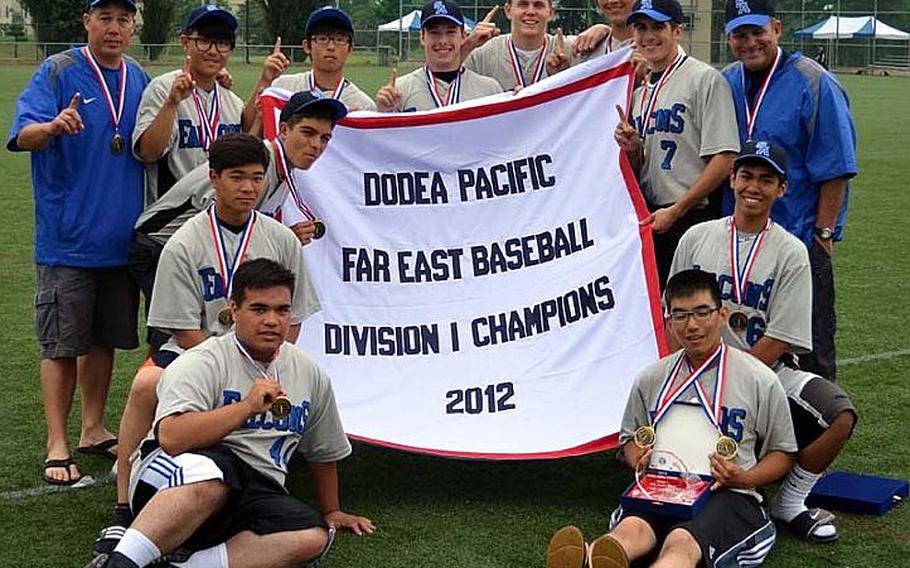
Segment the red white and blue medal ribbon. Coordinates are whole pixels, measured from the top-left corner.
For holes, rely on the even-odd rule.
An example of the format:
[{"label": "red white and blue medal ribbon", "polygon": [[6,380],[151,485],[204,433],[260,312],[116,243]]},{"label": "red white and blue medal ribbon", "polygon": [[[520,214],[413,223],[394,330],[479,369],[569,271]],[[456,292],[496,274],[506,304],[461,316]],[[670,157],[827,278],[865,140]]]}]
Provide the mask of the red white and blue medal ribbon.
[{"label": "red white and blue medal ribbon", "polygon": [[216,212],[216,207],[213,202],[208,211],[210,229],[215,247],[218,266],[224,285],[224,297],[230,300],[234,273],[242,263],[250,244],[258,214],[256,211],[252,211],[241,233],[236,251],[233,259],[229,262],[228,252]]},{"label": "red white and blue medal ribbon", "polygon": [[[331,93],[329,97],[336,100],[341,100],[342,95],[346,86],[346,81],[344,77],[341,77],[339,83]],[[326,92],[317,85],[312,71],[308,77],[308,82],[309,90],[316,90],[324,93]]]},{"label": "red white and blue medal ribbon", "polygon": [[608,35],[604,41],[604,54],[609,54],[614,50],[613,45],[613,32],[611,31]]},{"label": "red white and blue medal ribbon", "polygon": [[438,108],[454,104],[460,101],[461,87],[461,83],[464,70],[463,68],[458,71],[455,78],[450,84],[445,99],[439,91],[435,74],[430,70],[428,66],[424,66],[425,75],[428,89],[437,109]]},{"label": "red white and blue medal ribbon", "polygon": [[744,67],[741,67],[742,77],[742,84],[746,116],[746,123],[747,140],[751,140],[759,110],[768,89],[773,76],[780,63],[782,56],[782,50],[779,46],[774,61],[757,94],[754,108],[750,107],[749,99],[745,84],[745,77],[746,71]]},{"label": "red white and blue medal ribbon", "polygon": [[722,404],[727,378],[727,359],[728,353],[725,344],[722,342],[717,374],[713,396],[709,399],[701,383],[696,380],[695,387],[697,395],[703,409],[711,422],[719,432],[721,432],[722,418]]},{"label": "red white and blue medal ribbon", "polygon": [[644,140],[647,136],[647,131],[650,124],[652,114],[657,104],[660,93],[669,81],[671,77],[689,56],[680,52],[672,64],[665,70],[656,86],[650,88],[650,75],[645,81],[645,90],[650,90],[650,96],[646,99],[643,92],[639,111],[641,119],[639,130],[639,136]]},{"label": "red white and blue medal ribbon", "polygon": [[651,424],[655,426],[661,421],[670,408],[686,391],[689,387],[695,384],[698,397],[704,409],[712,418],[712,423],[719,425],[713,418],[719,414],[719,408],[710,407],[707,397],[703,397],[699,390],[698,379],[708,371],[718,362],[721,366],[718,371],[718,378],[715,388],[714,401],[722,400],[723,388],[725,380],[726,345],[722,340],[713,353],[696,369],[674,388],[673,386],[685,362],[691,371],[686,353],[682,352],[668,374],[658,394],[656,405],[652,413],[653,417]]},{"label": "red white and blue medal ribbon", "polygon": [[733,284],[733,294],[732,301],[737,304],[744,304],[748,287],[748,279],[757,259],[767,233],[771,225],[770,218],[765,228],[753,242],[746,257],[744,265],[741,261],[738,243],[739,239],[739,233],[736,227],[735,220],[730,218],[730,259]]},{"label": "red white and blue medal ribbon", "polygon": [[546,67],[546,59],[550,41],[548,36],[545,36],[543,45],[534,64],[534,71],[530,82],[526,81],[520,61],[518,51],[510,38],[507,43],[509,57],[516,83],[523,88],[540,81],[543,77]]},{"label": "red white and blue medal ribbon", "polygon": [[275,151],[278,157],[276,161],[280,175],[284,180],[288,187],[289,193],[297,207],[307,220],[313,221],[317,218],[313,212],[303,200],[299,192],[294,179],[294,168],[287,160],[285,151],[282,143],[278,137],[273,140]]},{"label": "red white and blue medal ribbon", "polygon": [[[233,338],[236,346],[244,357],[260,374],[262,378],[269,380],[274,380],[280,384],[280,378],[277,364],[273,370],[273,374],[269,375],[266,369],[253,358],[243,344],[235,334]],[[274,355],[272,361],[277,361],[280,351],[280,347]]]},{"label": "red white and blue medal ribbon", "polygon": [[115,134],[119,134],[119,125],[124,106],[127,76],[127,69],[125,58],[121,57],[120,67],[119,98],[117,105],[115,106],[111,93],[101,71],[100,67],[88,47],[82,47],[81,50],[93,71],[99,84],[106,103],[108,107]]},{"label": "red white and blue medal ribbon", "polygon": [[192,95],[195,108],[200,124],[201,143],[204,150],[208,151],[212,142],[216,139],[220,120],[220,115],[221,107],[219,90],[216,82],[211,93],[210,109],[206,110],[194,87]]}]

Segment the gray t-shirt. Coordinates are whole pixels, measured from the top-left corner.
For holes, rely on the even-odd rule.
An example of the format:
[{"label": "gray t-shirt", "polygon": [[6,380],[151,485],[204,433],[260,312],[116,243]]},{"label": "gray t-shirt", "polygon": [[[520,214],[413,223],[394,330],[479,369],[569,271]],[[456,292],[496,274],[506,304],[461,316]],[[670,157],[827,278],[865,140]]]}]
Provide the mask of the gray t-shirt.
[{"label": "gray t-shirt", "polygon": [[[495,79],[504,91],[511,91],[520,84],[513,67],[509,44],[512,34],[504,34],[491,39],[481,46],[471,51],[464,63],[465,67],[482,75]],[[532,51],[517,50],[520,69],[526,85],[532,84],[542,47]],[[555,35],[547,34],[546,52],[541,63],[543,67],[540,79],[548,76],[545,63],[547,58],[556,48]],[[573,47],[575,36],[565,36],[565,52],[569,59],[570,65],[574,64]]]},{"label": "gray t-shirt", "polygon": [[[147,325],[166,330],[204,330],[208,335],[218,336],[229,332],[229,327],[218,322],[218,313],[229,303],[225,295],[227,286],[222,277],[211,230],[208,210],[199,213],[178,230],[163,248],[155,278]],[[256,219],[244,260],[267,258],[280,263],[296,275],[292,316],[292,323],[300,323],[321,308],[304,260],[298,239],[291,230],[267,216],[253,212]],[[238,245],[239,235],[223,227],[221,231],[232,263]],[[175,337],[171,337],[162,349],[183,353]]]},{"label": "gray t-shirt", "polygon": [[[177,118],[171,129],[170,140],[163,156],[155,163],[147,165],[147,191],[151,203],[158,198],[160,191],[167,189],[163,186],[182,178],[199,165],[207,161],[207,153],[202,145],[201,124],[192,95],[180,102],[177,108]],[[134,153],[138,156],[139,139],[152,123],[165,103],[175,79],[183,70],[175,70],[154,78],[144,90],[140,103],[132,142]],[[244,103],[235,93],[216,84],[212,92],[208,93],[197,87],[196,93],[206,113],[210,112],[213,93],[217,91],[221,108],[216,138],[226,134],[242,132],[241,119]]]},{"label": "gray t-shirt", "polygon": [[[771,223],[749,276],[743,304],[733,303],[733,282],[730,245],[732,216],[698,224],[689,229],[682,237],[677,248],[670,271],[671,275],[687,269],[697,268],[716,275],[723,302],[731,314],[740,313],[749,318],[746,330],[734,331],[729,325],[725,328],[723,338],[729,344],[747,352],[764,335],[790,344],[795,353],[806,353],[812,350],[811,317],[812,292],[810,263],[807,250],[801,241],[777,224]],[[738,245],[740,269],[745,267],[749,251],[759,234],[740,234]]]},{"label": "gray t-shirt", "polygon": [[[724,419],[721,426],[724,433],[738,442],[739,450],[734,460],[736,464],[745,470],[752,468],[771,451],[795,453],[797,449],[788,402],[783,388],[774,372],[753,356],[728,346],[727,365],[727,382],[722,401]],[[631,441],[639,427],[651,424],[650,415],[655,409],[658,395],[668,375],[679,358],[685,355],[681,350],[646,367],[636,379],[625,408],[620,436],[621,446]],[[712,393],[717,379],[717,365],[700,377],[699,381],[708,393]],[[681,396],[681,401],[688,401],[696,396],[694,386],[690,386]],[[687,375],[685,366],[676,381],[682,381]],[[757,491],[744,491],[760,501]],[[662,426],[659,422],[654,428],[659,431]]]},{"label": "gray t-shirt", "polygon": [[[355,84],[344,78],[344,86],[341,93],[340,101],[345,104],[349,111],[375,111],[376,107],[374,101]],[[281,75],[272,82],[272,86],[286,89],[294,93],[301,91],[306,91],[316,88],[312,78],[312,71],[307,71],[302,73]],[[328,96],[334,96],[331,91],[323,91]]]},{"label": "gray t-shirt", "polygon": [[[687,57],[665,83],[654,104],[644,144],[644,159],[639,176],[640,186],[647,200],[653,205],[666,206],[675,203],[697,180],[703,172],[708,157],[723,152],[738,152],[740,147],[735,112],[730,88],[723,76],[714,68],[692,57]],[[643,122],[642,115],[648,99],[656,85],[646,83],[634,90],[631,110],[634,126],[639,127]]]},{"label": "gray t-shirt", "polygon": [[[250,417],[245,424],[225,437],[221,442],[254,469],[270,476],[283,485],[286,479],[288,462],[295,450],[314,463],[336,462],[350,455],[351,449],[339,416],[330,379],[312,360],[294,345],[286,342],[266,369],[270,377],[279,379],[293,405],[289,418],[277,420],[268,412]],[[152,433],[163,418],[180,413],[209,411],[240,401],[246,397],[255,379],[261,378],[259,371],[246,359],[235,343],[234,332],[213,338],[190,350],[173,362],[164,372],[157,386],[158,404]]]},{"label": "gray t-shirt", "polygon": [[[401,95],[400,102],[396,110],[400,112],[425,111],[437,108],[436,103],[431,93],[424,67],[421,67],[399,78],[396,82],[396,87]],[[467,69],[463,68],[461,74],[460,97],[452,103],[466,101],[500,93],[502,89],[496,81],[488,77],[484,77]],[[454,82],[447,83],[436,77],[435,82],[437,91],[444,102],[448,100],[448,93]]]}]

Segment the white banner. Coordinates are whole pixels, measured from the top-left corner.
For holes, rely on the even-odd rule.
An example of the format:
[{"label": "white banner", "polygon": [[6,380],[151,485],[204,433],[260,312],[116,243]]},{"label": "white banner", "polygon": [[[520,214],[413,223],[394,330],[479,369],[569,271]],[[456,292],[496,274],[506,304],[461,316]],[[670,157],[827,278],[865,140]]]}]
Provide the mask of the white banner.
[{"label": "white banner", "polygon": [[[627,106],[632,72],[627,52],[602,57],[523,90],[429,112],[391,115],[355,114],[337,127],[328,150],[313,169],[298,176],[304,199],[327,226],[326,237],[303,248],[324,309],[304,323],[299,343],[331,375],[346,429],[352,437],[390,446],[440,455],[500,459],[524,459],[576,455],[614,447],[629,388],[642,367],[658,358],[661,320],[650,235],[637,225],[647,210],[612,134],[618,120],[615,105]],[[286,224],[301,220],[290,200],[284,208]]]}]

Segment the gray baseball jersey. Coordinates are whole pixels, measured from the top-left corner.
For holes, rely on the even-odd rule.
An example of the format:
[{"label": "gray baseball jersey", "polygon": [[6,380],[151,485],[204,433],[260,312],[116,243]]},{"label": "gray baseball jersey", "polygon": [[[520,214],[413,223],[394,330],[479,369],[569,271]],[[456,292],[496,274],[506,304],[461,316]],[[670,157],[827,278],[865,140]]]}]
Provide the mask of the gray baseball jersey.
[{"label": "gray baseball jersey", "polygon": [[[355,84],[345,78],[340,100],[351,111],[376,111],[376,106],[374,101]],[[302,73],[281,75],[272,82],[272,86],[286,89],[292,92],[306,91],[315,88],[315,83],[312,79],[312,71],[307,71]],[[333,96],[333,92],[325,91],[326,96]]]},{"label": "gray baseball jersey", "polygon": [[[754,357],[735,348],[728,347],[727,366],[727,383],[722,398],[723,416],[721,427],[724,434],[734,439],[740,447],[734,462],[746,471],[756,465],[760,459],[772,451],[795,453],[797,449],[788,402],[783,388],[774,372]],[[685,354],[681,350],[646,367],[636,379],[625,408],[620,436],[620,444],[631,442],[638,428],[649,424],[662,386],[677,360]],[[717,366],[700,376],[699,381],[708,393],[712,393],[717,379]],[[691,385],[679,400],[688,401],[695,398],[695,387]],[[685,363],[677,381],[685,379],[687,367]],[[761,501],[756,491],[742,491],[754,496]],[[661,426],[659,422],[655,427],[658,431]]]},{"label": "gray baseball jersey", "polygon": [[[202,126],[192,95],[180,102],[177,108],[177,118],[171,129],[170,141],[164,154],[156,163],[147,165],[147,192],[153,201],[192,170],[207,160],[207,155],[202,143]],[[175,79],[183,70],[175,70],[154,78],[143,93],[139,108],[132,142],[134,152],[138,156],[138,140],[152,123],[165,103]],[[197,88],[196,93],[205,111],[210,112],[213,94],[217,91],[220,104],[220,116],[215,138],[225,134],[241,132],[241,119],[244,103],[234,92],[216,85],[211,94]]]},{"label": "gray baseball jersey", "polygon": [[582,63],[592,59],[618,50],[628,46],[632,45],[633,41],[631,37],[625,40],[618,40],[610,33],[606,38],[596,45],[593,51],[588,54],[580,56],[575,62],[574,64]]},{"label": "gray baseball jersey", "polygon": [[[187,221],[201,211],[206,210],[213,200],[214,192],[209,177],[209,165],[207,161],[192,170],[175,184],[166,194],[151,205],[140,215],[135,225],[136,231],[143,233],[163,244]],[[274,217],[287,196],[287,186],[282,180],[278,172],[273,144],[264,140],[270,159],[264,181],[263,191],[256,205],[256,209],[265,214]]]},{"label": "gray baseball jersey", "polygon": [[[283,485],[286,479],[288,462],[295,450],[314,463],[336,462],[350,455],[351,447],[342,427],[330,379],[313,361],[294,345],[285,342],[276,357],[265,370],[269,376],[280,381],[293,405],[290,417],[278,420],[269,412],[251,416],[243,426],[227,435],[221,442],[252,468],[270,476]],[[157,386],[158,402],[153,433],[163,418],[180,413],[209,411],[239,402],[247,396],[255,379],[261,378],[259,371],[245,358],[235,343],[235,333],[231,333],[211,339],[185,353],[167,368]]]},{"label": "gray baseball jersey", "polygon": [[[729,324],[724,331],[724,339],[729,344],[747,352],[764,335],[790,344],[793,351],[799,353],[810,352],[812,347],[811,322],[811,274],[808,253],[801,241],[773,221],[765,234],[762,245],[749,276],[743,304],[734,303],[730,245],[732,216],[698,224],[689,229],[680,240],[670,271],[671,275],[686,269],[697,268],[716,275],[724,304],[732,314],[742,314],[749,321],[744,330],[733,330]],[[738,245],[740,270],[744,269],[748,254],[759,234],[739,233]]]},{"label": "gray baseball jersey", "polygon": [[[397,110],[401,112],[422,111],[438,108],[430,91],[424,67],[421,67],[399,78],[395,83],[401,97]],[[482,76],[467,69],[462,69],[461,75],[460,96],[457,103],[500,93],[502,89],[494,79]],[[451,85],[435,77],[436,88],[442,99],[446,101]]]},{"label": "gray baseball jersey", "polygon": [[[227,285],[221,273],[207,210],[199,213],[184,224],[167,242],[162,251],[155,279],[147,325],[166,330],[204,330],[207,334],[217,336],[225,334],[230,328],[218,322],[218,313],[229,303],[226,297]],[[280,263],[293,272],[296,277],[291,323],[300,323],[321,308],[302,255],[299,242],[293,232],[273,219],[257,213],[252,235],[244,259],[268,258]],[[221,230],[230,257],[227,262],[232,263],[240,235],[223,226]],[[172,336],[162,348],[179,353],[183,351]]]},{"label": "gray baseball jersey", "polygon": [[[651,205],[664,206],[673,204],[695,183],[705,168],[706,158],[721,152],[738,152],[740,147],[733,102],[729,86],[721,74],[711,66],[689,56],[682,62],[657,95],[645,132],[644,159],[639,176],[640,187]],[[656,79],[651,83],[646,83],[634,90],[631,111],[634,125],[642,131],[644,107],[656,86]]]},{"label": "gray baseball jersey", "polygon": [[[493,38],[471,52],[465,60],[464,64],[466,68],[485,76],[494,78],[500,85],[502,90],[511,91],[520,84],[512,64],[512,58],[509,47],[511,34],[504,34]],[[532,84],[540,52],[542,47],[532,51],[517,50],[520,69],[526,84]],[[546,71],[545,60],[556,48],[555,35],[547,34],[547,49],[544,58],[541,79],[548,76]],[[569,59],[570,65],[574,64],[573,47],[575,36],[565,36],[565,52]]]}]

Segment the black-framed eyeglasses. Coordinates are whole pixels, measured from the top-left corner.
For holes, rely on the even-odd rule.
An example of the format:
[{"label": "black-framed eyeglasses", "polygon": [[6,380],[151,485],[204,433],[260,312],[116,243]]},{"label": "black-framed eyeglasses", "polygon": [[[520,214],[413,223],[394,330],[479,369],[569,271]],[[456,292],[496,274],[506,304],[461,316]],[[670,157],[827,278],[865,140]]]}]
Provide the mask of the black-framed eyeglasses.
[{"label": "black-framed eyeglasses", "polygon": [[691,310],[675,310],[670,312],[666,315],[667,319],[674,323],[680,324],[688,322],[689,317],[693,317],[695,321],[702,322],[706,321],[713,313],[719,311],[721,307],[699,306]]},{"label": "black-framed eyeglasses", "polygon": [[350,37],[345,34],[327,34],[317,33],[309,37],[309,41],[320,46],[325,46],[331,43],[338,45],[345,45],[350,43]]},{"label": "black-framed eyeglasses", "polygon": [[217,52],[222,54],[231,52],[234,48],[234,43],[232,40],[224,39],[215,39],[199,36],[188,36],[192,39],[197,50],[201,52],[208,52],[214,47]]}]

